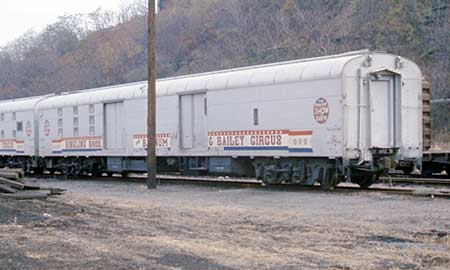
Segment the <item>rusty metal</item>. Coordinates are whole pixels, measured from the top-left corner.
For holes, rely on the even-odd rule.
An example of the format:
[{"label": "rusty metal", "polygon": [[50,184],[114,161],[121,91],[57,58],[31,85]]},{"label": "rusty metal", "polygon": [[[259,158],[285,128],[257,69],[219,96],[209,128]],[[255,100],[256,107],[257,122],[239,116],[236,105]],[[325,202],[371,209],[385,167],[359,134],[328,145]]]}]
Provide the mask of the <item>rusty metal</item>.
[{"label": "rusty metal", "polygon": [[428,81],[424,80],[423,79],[422,88],[422,99],[423,109],[422,113],[423,133],[423,150],[426,151],[430,149],[431,147],[431,142],[432,138],[431,137],[432,134],[431,129],[432,131],[431,125],[430,94],[430,86]]}]

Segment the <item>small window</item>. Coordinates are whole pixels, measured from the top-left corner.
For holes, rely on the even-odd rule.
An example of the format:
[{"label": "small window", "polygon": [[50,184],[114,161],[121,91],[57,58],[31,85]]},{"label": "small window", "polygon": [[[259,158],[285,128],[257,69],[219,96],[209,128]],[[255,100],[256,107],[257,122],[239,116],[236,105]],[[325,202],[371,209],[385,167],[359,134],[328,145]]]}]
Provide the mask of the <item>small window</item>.
[{"label": "small window", "polygon": [[61,128],[63,127],[63,119],[58,119],[58,127]]},{"label": "small window", "polygon": [[95,112],[95,107],[92,103],[90,106],[89,104],[89,113],[91,113],[91,114]]},{"label": "small window", "polygon": [[58,130],[58,135],[59,137],[63,137],[63,130],[64,129],[60,128]]},{"label": "small window", "polygon": [[15,121],[16,119],[16,112],[13,112],[12,115],[12,120]]},{"label": "small window", "polygon": [[78,117],[74,117],[73,120],[73,125],[74,127],[78,127]]},{"label": "small window", "polygon": [[4,130],[1,130],[1,136],[0,134],[1,139],[4,139],[5,138],[5,134]]},{"label": "small window", "polygon": [[5,121],[5,115],[6,114],[2,113],[0,115],[0,121]]},{"label": "small window", "polygon": [[78,128],[76,126],[73,131],[75,137],[77,137],[79,134]]},{"label": "small window", "polygon": [[16,138],[17,134],[16,135],[16,130],[13,130],[12,133],[12,137],[15,138]]},{"label": "small window", "polygon": [[78,115],[78,108],[79,107],[75,106],[73,108],[73,113],[74,115]]},{"label": "small window", "polygon": [[90,125],[95,125],[95,116],[91,116],[90,115],[89,120]]},{"label": "small window", "polygon": [[58,117],[62,117],[63,116],[63,112],[62,108],[58,108]]},{"label": "small window", "polygon": [[253,111],[254,120],[254,124],[255,126],[259,125],[259,117],[258,110],[256,107]]},{"label": "small window", "polygon": [[18,132],[22,132],[23,130],[23,123],[24,122],[21,121],[17,122],[17,130]]},{"label": "small window", "polygon": [[91,136],[95,135],[95,128],[96,127],[92,126],[90,128],[90,134]]},{"label": "small window", "polygon": [[207,115],[207,99],[205,96],[204,101],[204,114]]}]

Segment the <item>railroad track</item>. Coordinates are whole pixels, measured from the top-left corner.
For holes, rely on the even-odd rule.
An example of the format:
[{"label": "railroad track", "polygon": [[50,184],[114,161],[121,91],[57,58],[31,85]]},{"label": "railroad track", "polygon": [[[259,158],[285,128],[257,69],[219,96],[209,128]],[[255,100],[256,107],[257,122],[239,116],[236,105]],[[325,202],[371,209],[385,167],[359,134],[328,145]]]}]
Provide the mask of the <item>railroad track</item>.
[{"label": "railroad track", "polygon": [[[177,181],[186,181],[214,183],[242,184],[242,185],[273,189],[290,190],[295,191],[295,190],[327,192],[321,189],[319,185],[311,186],[285,185],[273,185],[268,187],[263,185],[262,181],[254,179],[244,179],[205,177],[192,177],[180,176],[158,175],[158,180]],[[425,197],[450,198],[450,190],[437,190],[433,191],[425,190],[420,190],[412,188],[404,188],[382,187],[377,186],[366,189],[362,189],[358,186],[352,184],[342,183],[329,192],[384,192],[392,194],[405,195],[409,195]],[[450,181],[444,182],[450,185]]]},{"label": "railroad track", "polygon": [[406,176],[402,175],[404,176],[381,177],[380,180],[383,183],[402,183],[417,184],[438,185],[449,185],[450,187],[450,179],[442,177],[437,178],[433,178],[417,177]]},{"label": "railroad track", "polygon": [[[284,191],[298,191],[321,192],[347,193],[358,192],[379,192],[397,195],[417,196],[424,197],[450,199],[450,188],[437,190],[429,190],[411,187],[397,187],[376,185],[366,189],[362,189],[358,186],[354,184],[342,183],[338,185],[335,189],[328,191],[322,190],[319,185],[312,186],[290,185],[283,184],[267,186],[263,185],[262,181],[256,179],[219,177],[168,175],[158,175],[157,178],[159,182],[164,184],[168,183],[177,184],[195,184],[211,186],[249,188]],[[128,177],[109,177],[105,176],[99,177],[82,176],[70,177],[64,177],[60,175],[40,175],[36,178],[49,178],[97,181],[131,182],[142,183],[146,181],[145,175],[139,175]],[[417,179],[417,183],[421,183],[422,179]],[[392,183],[398,183],[391,178]],[[413,178],[407,178],[410,180]]]}]

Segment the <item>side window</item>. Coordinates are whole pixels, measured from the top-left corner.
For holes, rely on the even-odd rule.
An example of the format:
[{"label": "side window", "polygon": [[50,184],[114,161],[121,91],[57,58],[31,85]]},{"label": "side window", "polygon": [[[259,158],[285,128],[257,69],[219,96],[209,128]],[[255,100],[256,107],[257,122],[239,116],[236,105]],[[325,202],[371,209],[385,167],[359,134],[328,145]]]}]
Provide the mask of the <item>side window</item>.
[{"label": "side window", "polygon": [[23,123],[24,122],[21,121],[17,122],[17,130],[18,132],[22,132],[23,130]]},{"label": "side window", "polygon": [[0,116],[0,121],[5,121],[5,113],[1,113]]},{"label": "side window", "polygon": [[3,139],[5,138],[5,134],[4,130],[1,130],[0,134],[0,138]]},{"label": "side window", "polygon": [[259,125],[259,113],[257,108],[256,107],[253,111],[253,116],[254,124],[255,126]]},{"label": "side window", "polygon": [[89,104],[89,134],[92,136],[96,135],[95,134],[95,114],[94,116],[95,111],[95,107],[92,103],[90,106]]},{"label": "side window", "polygon": [[12,133],[12,137],[15,138],[16,138],[17,134],[16,135],[16,130],[13,130]]},{"label": "side window", "polygon": [[79,123],[78,112],[78,108],[79,107],[75,106],[73,108],[73,133],[74,137],[78,137],[79,135],[79,128],[78,130]]},{"label": "side window", "polygon": [[63,137],[63,112],[62,108],[58,108],[57,110],[58,120],[58,137]]},{"label": "side window", "polygon": [[12,120],[15,121],[16,119],[16,112],[13,112],[12,115]]}]

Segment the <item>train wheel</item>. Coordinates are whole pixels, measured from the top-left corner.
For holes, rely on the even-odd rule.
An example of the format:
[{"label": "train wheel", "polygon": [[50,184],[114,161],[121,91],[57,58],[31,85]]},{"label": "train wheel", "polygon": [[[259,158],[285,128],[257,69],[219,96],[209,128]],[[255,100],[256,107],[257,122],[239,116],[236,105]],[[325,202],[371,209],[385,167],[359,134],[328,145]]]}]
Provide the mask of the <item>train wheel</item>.
[{"label": "train wheel", "polygon": [[44,171],[44,168],[33,168],[33,173],[36,175],[42,175]]},{"label": "train wheel", "polygon": [[423,169],[422,172],[422,176],[425,177],[432,177],[433,175],[433,171],[429,169]]},{"label": "train wheel", "polygon": [[96,163],[92,165],[91,170],[92,176],[97,177],[103,176],[102,175],[102,169],[101,164],[97,163]]},{"label": "train wheel", "polygon": [[320,179],[320,184],[322,189],[325,190],[332,190],[335,188],[339,181],[339,178],[337,174],[336,173],[335,169],[331,168],[326,170],[326,174]]},{"label": "train wheel", "polygon": [[74,166],[67,166],[62,170],[62,174],[66,176],[67,177],[75,177],[80,175],[81,171],[82,170],[80,170]]},{"label": "train wheel", "polygon": [[357,184],[363,189],[368,189],[373,183],[373,176],[367,175],[362,175],[360,176],[352,176],[352,182]]},{"label": "train wheel", "polygon": [[263,181],[264,185],[268,186],[274,184],[280,184],[281,182],[277,174],[277,169],[276,165],[272,165],[264,167],[263,177]]},{"label": "train wheel", "polygon": [[411,174],[414,170],[415,167],[413,166],[409,166],[411,167],[406,167],[402,168],[403,173],[406,175],[407,175]]}]

